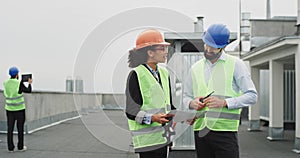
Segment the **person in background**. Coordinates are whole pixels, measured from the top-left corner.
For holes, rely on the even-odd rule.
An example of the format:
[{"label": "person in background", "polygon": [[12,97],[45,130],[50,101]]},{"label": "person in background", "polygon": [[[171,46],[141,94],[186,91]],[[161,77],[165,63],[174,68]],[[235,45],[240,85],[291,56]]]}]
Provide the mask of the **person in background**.
[{"label": "person in background", "polygon": [[23,93],[30,93],[32,89],[31,90],[32,79],[28,79],[28,88],[24,85],[23,81],[19,81],[19,71],[17,67],[11,67],[9,70],[10,79],[4,82],[4,93],[6,100],[5,106],[7,119],[7,137],[8,151],[13,153],[15,148],[13,140],[13,134],[15,123],[15,121],[17,125],[18,137],[18,143],[17,147],[18,151],[25,151],[28,149],[27,148],[24,144],[24,134],[25,112],[25,102],[24,98]]},{"label": "person in background", "polygon": [[133,145],[136,153],[139,153],[140,158],[167,158],[168,143],[170,143],[166,138],[162,136],[165,128],[174,115],[166,114],[171,110],[176,109],[172,104],[169,75],[168,71],[164,68],[158,65],[158,63],[165,63],[167,58],[169,43],[165,42],[162,35],[158,30],[153,29],[149,29],[140,33],[136,41],[136,47],[129,51],[129,67],[134,69],[129,73],[127,81],[126,92],[126,115],[128,119],[129,128],[132,134]]},{"label": "person in background", "polygon": [[250,75],[249,71],[243,61],[230,55],[225,53],[224,49],[228,45],[229,41],[230,32],[224,24],[212,24],[203,35],[204,47],[204,58],[193,64],[189,75],[185,84],[183,99],[184,104],[191,109],[197,110],[197,113],[194,124],[195,144],[198,158],[239,158],[239,150],[237,134],[240,118],[241,108],[255,104],[257,101],[257,92]]}]

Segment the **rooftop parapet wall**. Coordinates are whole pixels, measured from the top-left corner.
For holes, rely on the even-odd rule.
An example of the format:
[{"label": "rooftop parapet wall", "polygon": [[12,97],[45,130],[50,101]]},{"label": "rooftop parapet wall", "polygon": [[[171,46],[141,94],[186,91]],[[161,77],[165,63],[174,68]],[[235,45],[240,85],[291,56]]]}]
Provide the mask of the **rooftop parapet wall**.
[{"label": "rooftop parapet wall", "polygon": [[[78,93],[52,92],[43,92],[35,91],[29,94],[24,94],[26,106],[26,115],[25,132],[28,133],[37,129],[65,120],[76,117],[78,117],[83,114],[87,114],[95,109],[103,108],[110,109],[120,109],[124,108],[125,102],[125,94],[104,94],[96,93],[98,94]],[[5,102],[5,98],[2,91],[0,91],[0,131],[5,133],[6,129],[6,121]]]}]

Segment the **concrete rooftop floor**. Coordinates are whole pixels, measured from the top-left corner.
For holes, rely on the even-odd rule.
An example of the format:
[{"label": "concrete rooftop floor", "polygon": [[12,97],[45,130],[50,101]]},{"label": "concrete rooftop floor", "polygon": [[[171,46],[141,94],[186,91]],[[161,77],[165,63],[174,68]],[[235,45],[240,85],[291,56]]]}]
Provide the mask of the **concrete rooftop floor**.
[{"label": "concrete rooftop floor", "polygon": [[[138,158],[138,155],[131,152],[121,151],[112,147],[112,145],[118,146],[123,147],[129,144],[130,137],[125,135],[120,137],[118,128],[122,128],[127,129],[127,122],[123,110],[104,110],[105,115],[101,112],[94,112],[76,119],[70,120],[54,126],[40,130],[30,134],[25,134],[25,144],[29,149],[25,152],[21,152],[7,153],[6,134],[0,134],[0,154],[0,158],[79,158],[109,158],[107,157],[116,158]],[[268,127],[262,127],[262,131],[258,132],[247,132],[247,121],[244,121],[240,127],[239,134],[240,156],[242,158],[299,158],[299,155],[293,152],[292,151],[294,144],[295,131],[291,130],[285,130],[285,140],[277,141],[270,141],[266,138],[268,134]],[[110,132],[111,134],[108,139],[102,139],[101,134],[97,135],[101,130],[105,133]],[[178,151],[169,153],[171,158],[180,157],[181,153]],[[104,119],[108,119],[112,122],[108,124],[114,124],[118,126],[117,128],[113,128],[103,122]],[[110,140],[115,143],[109,143],[110,147],[104,143],[106,140]],[[129,145],[127,150],[132,150]],[[15,143],[17,139],[15,134]],[[125,142],[124,144],[117,142]],[[117,136],[114,139],[113,135]]]}]

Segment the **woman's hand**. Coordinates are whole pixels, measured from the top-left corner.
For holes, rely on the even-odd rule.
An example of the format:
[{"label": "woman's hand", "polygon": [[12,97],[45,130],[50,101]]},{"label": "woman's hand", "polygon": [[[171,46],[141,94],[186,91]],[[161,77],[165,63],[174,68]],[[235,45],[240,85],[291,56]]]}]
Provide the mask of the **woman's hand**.
[{"label": "woman's hand", "polygon": [[157,114],[153,114],[151,118],[152,123],[153,122],[157,122],[161,124],[169,122],[169,120],[165,118],[169,117],[168,116],[168,115],[163,113],[159,113]]}]

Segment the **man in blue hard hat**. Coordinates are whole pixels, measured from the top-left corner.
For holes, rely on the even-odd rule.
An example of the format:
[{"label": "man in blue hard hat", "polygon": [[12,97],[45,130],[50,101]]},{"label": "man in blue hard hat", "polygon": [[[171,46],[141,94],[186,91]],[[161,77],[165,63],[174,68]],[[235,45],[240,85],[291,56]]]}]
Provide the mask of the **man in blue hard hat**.
[{"label": "man in blue hard hat", "polygon": [[32,78],[28,80],[28,88],[24,85],[23,81],[19,81],[19,71],[17,67],[11,67],[9,70],[10,79],[4,82],[4,93],[6,100],[5,106],[7,118],[7,137],[8,151],[13,153],[15,148],[13,140],[13,134],[15,123],[16,122],[18,134],[18,142],[17,147],[18,151],[25,151],[28,149],[27,148],[24,144],[24,134],[25,112],[25,102],[23,94],[23,92],[28,93],[32,92],[31,91]]},{"label": "man in blue hard hat", "polygon": [[191,68],[190,73],[185,84],[184,95],[183,101],[186,106],[197,111],[197,114],[193,123],[194,127],[195,141],[195,145],[197,153],[197,157],[210,158],[239,158],[239,150],[237,134],[240,118],[241,108],[255,104],[257,100],[257,92],[247,68],[243,61],[237,58],[225,53],[225,48],[229,43],[230,32],[224,24],[212,24],[203,35],[204,47],[204,58],[195,63]]}]

